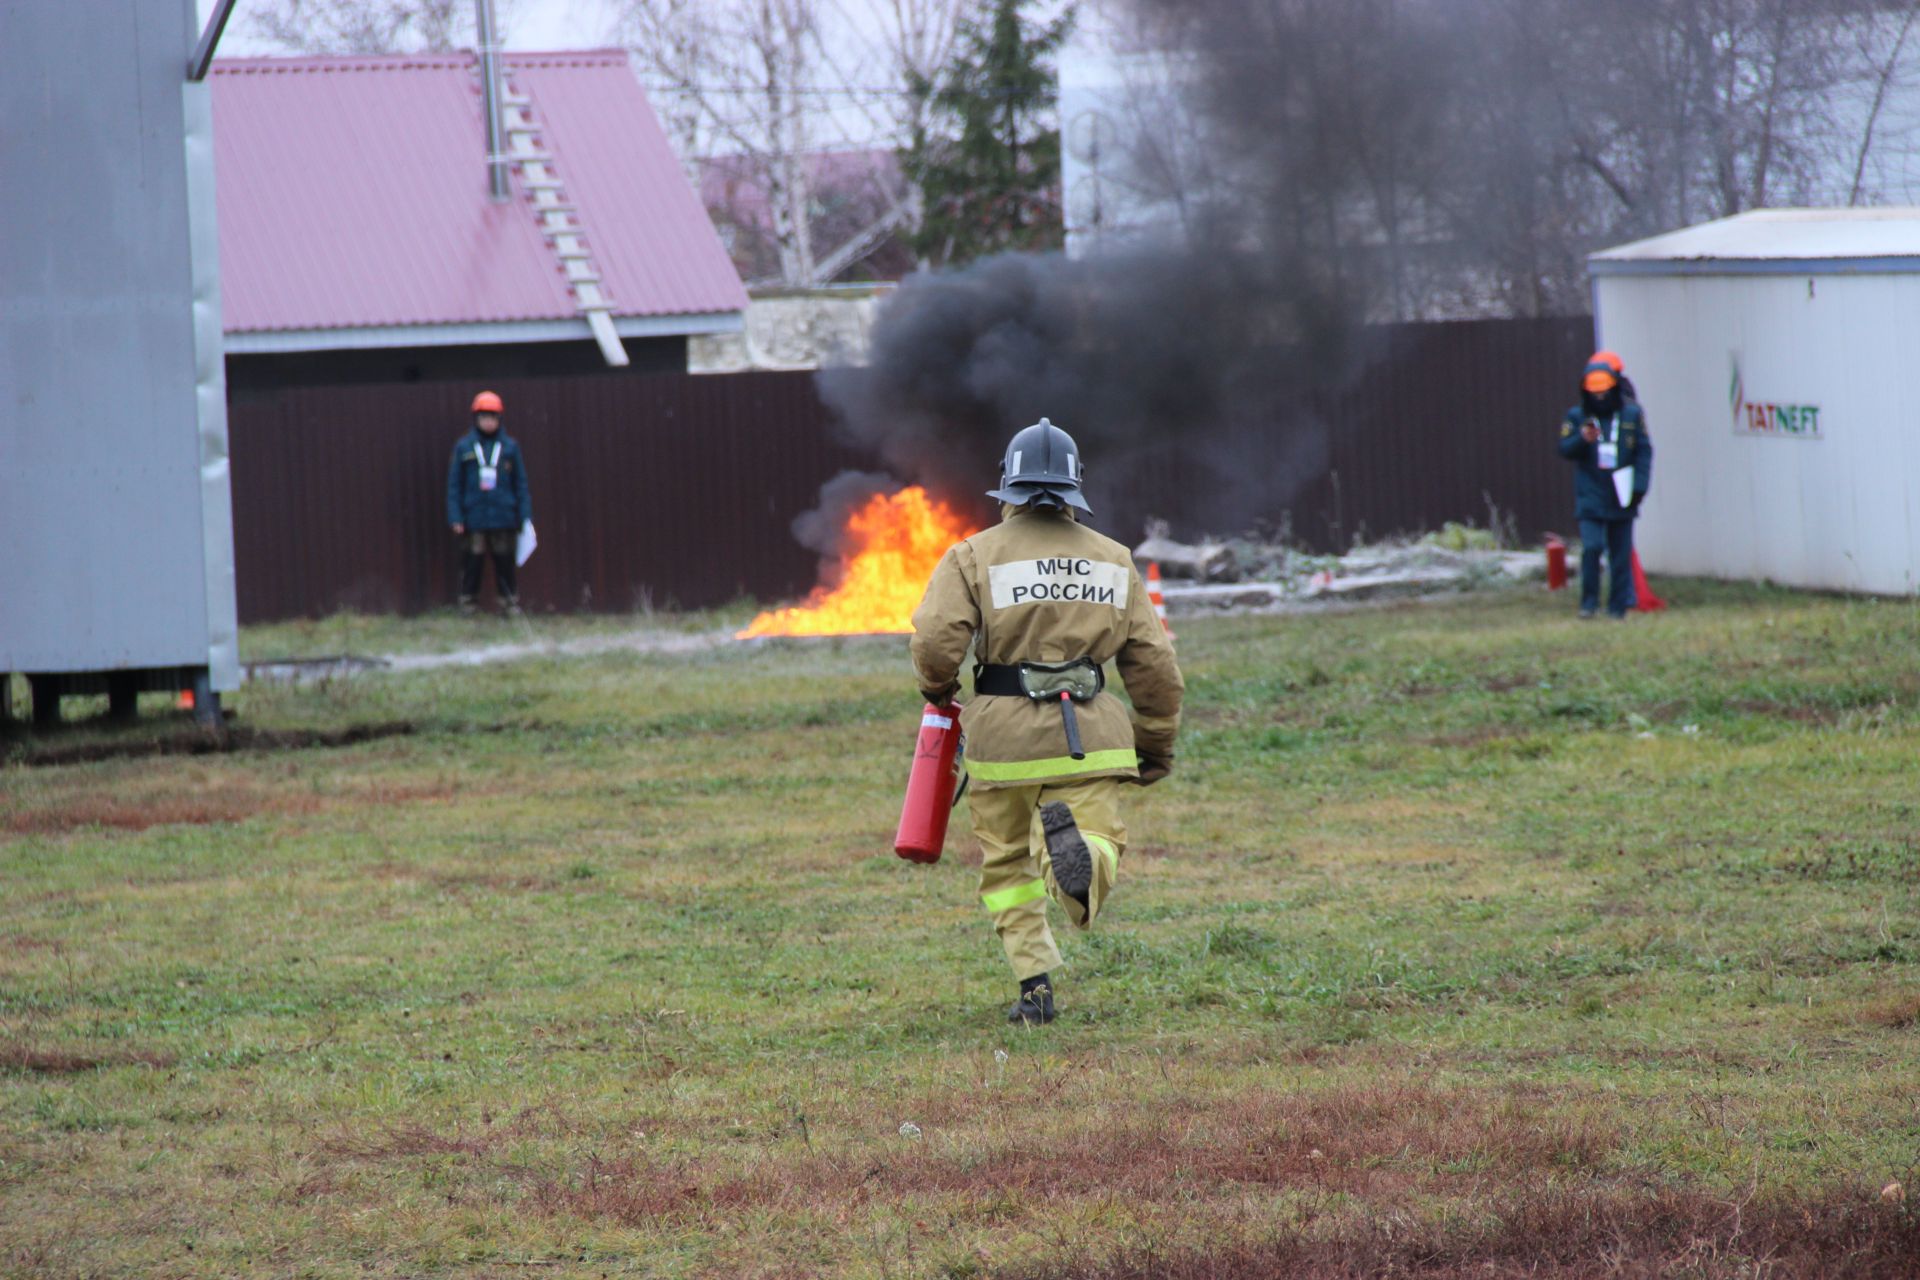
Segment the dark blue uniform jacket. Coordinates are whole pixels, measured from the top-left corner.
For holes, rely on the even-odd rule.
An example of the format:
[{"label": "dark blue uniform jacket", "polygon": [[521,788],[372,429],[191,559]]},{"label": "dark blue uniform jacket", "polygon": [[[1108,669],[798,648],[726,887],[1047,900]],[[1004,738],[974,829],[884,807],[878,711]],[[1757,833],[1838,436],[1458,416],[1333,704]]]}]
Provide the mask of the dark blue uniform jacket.
[{"label": "dark blue uniform jacket", "polygon": [[[447,524],[463,524],[470,530],[517,530],[531,518],[530,496],[524,463],[518,444],[501,430],[488,439],[475,428],[469,431],[454,446],[447,477]],[[491,464],[498,444],[496,485],[491,491],[482,491],[477,446]]]},{"label": "dark blue uniform jacket", "polygon": [[[1557,442],[1560,453],[1575,464],[1576,519],[1612,521],[1632,519],[1634,515],[1618,501],[1612,472],[1599,468],[1599,445],[1582,439],[1581,427],[1591,421],[1601,428],[1602,440],[1608,439],[1611,415],[1604,418],[1591,415],[1586,408],[1577,406],[1566,413]],[[1615,440],[1618,466],[1634,468],[1633,494],[1640,497],[1648,491],[1653,459],[1653,446],[1647,432],[1644,415],[1638,403],[1628,400],[1620,406]]]}]

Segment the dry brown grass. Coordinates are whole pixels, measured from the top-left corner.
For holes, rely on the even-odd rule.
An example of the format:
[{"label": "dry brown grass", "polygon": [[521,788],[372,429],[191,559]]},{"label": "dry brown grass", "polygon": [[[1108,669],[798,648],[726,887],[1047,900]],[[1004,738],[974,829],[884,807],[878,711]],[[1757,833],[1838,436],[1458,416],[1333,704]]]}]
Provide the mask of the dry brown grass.
[{"label": "dry brown grass", "polygon": [[[994,1274],[1026,1280],[1330,1280],[1337,1277],[1697,1277],[1703,1280],[1845,1276],[1911,1280],[1920,1254],[1920,1218],[1863,1190],[1806,1198],[1745,1192],[1722,1196],[1655,1182],[1614,1163],[1626,1137],[1609,1123],[1543,1098],[1398,1084],[1301,1094],[1266,1090],[1224,1107],[1200,1097],[1170,1099],[1136,1122],[1116,1119],[1139,1111],[1085,1109],[1076,1125],[1036,1132],[1004,1120],[974,1130],[937,1131],[930,1107],[925,1141],[862,1143],[833,1152],[789,1143],[730,1156],[657,1158],[633,1149],[570,1154],[555,1165],[509,1163],[501,1157],[510,1140],[568,1135],[566,1119],[545,1108],[500,1123],[443,1133],[416,1126],[330,1143],[327,1153],[365,1161],[457,1156],[475,1165],[471,1188],[504,1188],[520,1210],[641,1230],[722,1230],[743,1220],[853,1223],[903,1204],[925,1205],[927,1218],[991,1224],[997,1233],[1042,1235],[1092,1205],[1126,1204],[1151,1236],[1157,1207],[1177,1207],[1178,1244],[1122,1248]],[[1251,1194],[1285,1209],[1252,1228],[1240,1210]]]},{"label": "dry brown grass", "polygon": [[[1043,1215],[1049,1205],[1111,1198],[1232,1202],[1251,1192],[1297,1192],[1391,1204],[1419,1197],[1475,1197],[1484,1185],[1556,1185],[1597,1176],[1625,1140],[1616,1128],[1578,1109],[1553,1109],[1543,1099],[1395,1083],[1300,1093],[1262,1089],[1222,1106],[1216,1096],[1162,1098],[1149,1108],[1103,1104],[1098,1087],[1064,1088],[1049,1098],[1023,1100],[1015,1115],[1043,1105],[1054,1119],[1041,1130],[1010,1121],[1006,1097],[930,1093],[906,1106],[939,1141],[804,1145],[757,1149],[745,1164],[737,1154],[663,1159],[627,1145],[567,1156],[559,1165],[507,1166],[497,1156],[510,1141],[568,1136],[565,1118],[552,1108],[531,1109],[503,1122],[445,1132],[411,1124],[363,1137],[341,1133],[323,1146],[321,1155],[369,1162],[458,1154],[506,1176],[523,1203],[544,1213],[637,1227],[666,1221],[717,1226],[743,1209],[804,1216],[852,1204],[934,1200],[1017,1205],[1016,1216]],[[873,1119],[848,1100],[815,1108],[815,1127],[824,1132],[873,1131]]]},{"label": "dry brown grass", "polygon": [[378,781],[325,796],[304,790],[241,779],[210,779],[186,785],[165,777],[124,781],[109,792],[96,788],[68,788],[0,816],[0,833],[15,835],[54,835],[100,828],[133,833],[164,825],[209,825],[239,822],[265,815],[304,815],[331,809],[395,806],[451,799],[456,791],[451,783],[406,784]]},{"label": "dry brown grass", "polygon": [[106,1067],[136,1065],[162,1069],[173,1066],[177,1059],[172,1054],[136,1048],[89,1051],[70,1049],[51,1050],[38,1048],[21,1038],[0,1039],[0,1073],[39,1075],[62,1075],[75,1074]]},{"label": "dry brown grass", "polygon": [[163,825],[203,825],[238,822],[263,814],[298,814],[315,812],[322,806],[319,798],[309,794],[229,782],[202,786],[180,794],[88,794],[70,795],[8,813],[0,823],[0,831],[15,835],[53,835],[81,829],[104,828],[136,832]]},{"label": "dry brown grass", "polygon": [[1150,1201],[1174,1190],[1204,1198],[1237,1196],[1248,1188],[1305,1189],[1373,1198],[1461,1190],[1489,1178],[1526,1179],[1595,1167],[1618,1139],[1580,1118],[1535,1117],[1524,1105],[1399,1087],[1295,1097],[1267,1093],[1224,1107],[1199,1098],[1154,1108],[1134,1120],[1096,1111],[1089,1126],[1035,1138],[997,1135],[991,1144],[949,1152],[918,1147],[899,1154],[852,1160],[825,1155],[771,1162],[743,1174],[719,1173],[695,1163],[658,1164],[638,1155],[597,1160],[574,1176],[541,1184],[534,1196],[547,1207],[631,1224],[694,1208],[727,1209],[747,1205],[793,1209],[867,1198],[1016,1196],[1025,1205],[1117,1195]]},{"label": "dry brown grass", "polygon": [[1920,1266],[1920,1217],[1861,1194],[1812,1200],[1784,1198],[1729,1201],[1689,1191],[1554,1190],[1506,1193],[1475,1221],[1438,1222],[1396,1213],[1372,1213],[1327,1232],[1307,1228],[1257,1244],[1224,1243],[1218,1248],[1182,1248],[1163,1252],[1147,1247],[998,1273],[1012,1280],[1356,1280],[1363,1277],[1406,1276],[1434,1280],[1500,1280],[1546,1276],[1570,1280],[1799,1280],[1912,1280]]},{"label": "dry brown grass", "polygon": [[1866,1006],[1861,1013],[1861,1019],[1871,1025],[1893,1029],[1908,1029],[1920,1025],[1920,992],[1912,992],[1878,1000]]}]

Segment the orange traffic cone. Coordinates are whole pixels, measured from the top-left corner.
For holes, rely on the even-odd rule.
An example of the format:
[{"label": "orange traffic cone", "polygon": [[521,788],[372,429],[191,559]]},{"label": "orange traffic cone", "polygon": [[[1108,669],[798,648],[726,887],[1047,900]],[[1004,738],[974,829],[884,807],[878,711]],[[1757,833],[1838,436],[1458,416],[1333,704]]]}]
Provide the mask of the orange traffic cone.
[{"label": "orange traffic cone", "polygon": [[1636,602],[1635,609],[1641,612],[1651,612],[1664,609],[1668,606],[1663,599],[1654,594],[1646,578],[1637,550],[1632,553],[1632,564],[1635,598]]},{"label": "orange traffic cone", "polygon": [[1147,576],[1148,597],[1156,615],[1162,624],[1170,639],[1174,634],[1168,620],[1168,615],[1161,588],[1161,576],[1157,561],[1149,561]]}]

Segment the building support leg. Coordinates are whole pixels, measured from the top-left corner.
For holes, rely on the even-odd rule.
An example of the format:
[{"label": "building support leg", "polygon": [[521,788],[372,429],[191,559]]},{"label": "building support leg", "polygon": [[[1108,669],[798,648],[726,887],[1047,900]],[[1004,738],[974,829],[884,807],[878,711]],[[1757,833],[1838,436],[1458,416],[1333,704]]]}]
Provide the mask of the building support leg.
[{"label": "building support leg", "polygon": [[50,675],[29,676],[33,710],[33,723],[36,730],[44,731],[57,728],[60,723],[60,682],[58,676]]},{"label": "building support leg", "polygon": [[139,682],[135,672],[115,672],[108,675],[109,718],[117,722],[130,722],[137,718],[137,702]]},{"label": "building support leg", "polygon": [[195,671],[192,677],[192,689],[194,697],[194,717],[197,724],[208,728],[219,727],[223,722],[218,693],[212,690],[209,671],[203,668]]}]

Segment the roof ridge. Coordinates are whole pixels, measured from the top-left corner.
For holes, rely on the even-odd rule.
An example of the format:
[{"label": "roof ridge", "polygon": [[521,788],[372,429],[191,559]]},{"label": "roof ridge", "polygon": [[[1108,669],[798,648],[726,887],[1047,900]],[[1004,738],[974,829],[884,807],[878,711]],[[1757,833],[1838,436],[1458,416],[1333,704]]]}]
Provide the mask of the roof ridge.
[{"label": "roof ridge", "polygon": [[[400,53],[308,54],[281,57],[271,56],[224,57],[213,60],[212,74],[248,74],[351,70],[360,71],[394,71],[418,68],[470,67],[479,59],[476,50],[464,50]],[[628,65],[628,52],[615,47],[583,50],[539,51],[505,51],[502,56],[505,65],[539,67]]]}]

